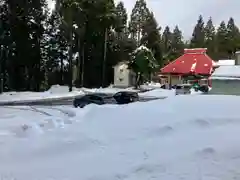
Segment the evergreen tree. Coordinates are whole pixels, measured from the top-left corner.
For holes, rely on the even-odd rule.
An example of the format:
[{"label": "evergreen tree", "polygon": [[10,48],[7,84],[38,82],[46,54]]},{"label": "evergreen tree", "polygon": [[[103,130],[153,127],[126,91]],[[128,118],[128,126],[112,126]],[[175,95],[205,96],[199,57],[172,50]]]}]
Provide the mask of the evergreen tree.
[{"label": "evergreen tree", "polygon": [[10,0],[6,1],[8,8],[8,20],[10,28],[12,52],[9,53],[8,60],[9,85],[11,89],[18,90],[30,90],[39,91],[41,83],[44,79],[44,74],[42,71],[43,60],[41,49],[41,40],[43,35],[44,29],[43,25],[46,17],[45,11],[42,9],[46,8],[46,4],[45,0],[27,1],[20,0],[16,1]]},{"label": "evergreen tree", "polygon": [[205,44],[204,43],[205,38],[204,25],[203,17],[200,15],[196,25],[194,28],[191,40],[190,46],[193,48],[203,48]]},{"label": "evergreen tree", "polygon": [[121,1],[117,4],[116,9],[116,19],[117,17],[116,22],[117,20],[115,27],[115,31],[120,34],[117,35],[121,37],[123,32],[124,33],[126,34],[127,32],[127,18],[128,20],[126,8],[124,7],[124,3]]},{"label": "evergreen tree", "polygon": [[168,60],[170,60],[169,57],[172,51],[172,32],[170,30],[169,26],[166,26],[163,32],[162,37],[162,46],[163,56],[164,60],[170,61]]},{"label": "evergreen tree", "polygon": [[229,56],[229,58],[234,58],[235,54],[235,53],[240,47],[239,45],[240,41],[239,42],[240,38],[240,34],[239,29],[235,24],[234,19],[231,17],[228,22],[227,25],[227,52]]},{"label": "evergreen tree", "polygon": [[[127,14],[122,2],[115,7],[113,0],[95,0],[91,1],[87,0],[57,0],[56,5],[56,10],[50,17],[46,18],[46,5],[45,0],[27,1],[21,0],[17,1],[9,0],[7,1],[3,0],[0,4],[0,61],[0,79],[3,79],[9,90],[31,90],[38,91],[47,87],[46,85],[57,84],[66,84],[66,75],[69,75],[68,82],[70,88],[72,85],[72,67],[74,63],[75,54],[78,54],[78,71],[81,72],[81,78],[84,71],[84,86],[89,87],[98,87],[103,84],[107,85],[112,82],[113,78],[112,68],[119,60],[129,60],[132,52],[136,47],[136,42],[130,38],[127,29]],[[139,30],[140,36],[143,29],[143,20]],[[149,42],[154,50],[156,48],[153,41]],[[143,0],[139,0],[140,4],[147,5]],[[145,11],[139,10],[139,13],[146,12],[147,7]],[[148,34],[153,34],[156,32],[152,31]],[[141,16],[140,19],[145,19]]]},{"label": "evergreen tree", "polygon": [[216,58],[216,35],[215,28],[212,21],[212,18],[210,17],[206,24],[205,29],[205,48],[207,48],[207,51],[210,56],[210,57],[215,58]]},{"label": "evergreen tree", "polygon": [[[116,23],[116,11],[115,6],[113,0],[101,0],[103,1],[95,0],[91,1],[87,0],[68,0],[63,2],[66,3],[66,6],[62,6],[62,16],[65,21],[66,26],[66,30],[72,32],[68,41],[70,46],[76,46],[80,55],[80,57],[82,60],[82,65],[81,71],[84,72],[84,82],[81,84],[88,87],[100,86],[104,84],[109,82],[109,80],[105,78],[107,70],[109,67],[105,65],[108,63],[108,51],[110,44],[108,43],[110,38],[111,30]],[[73,45],[75,41],[79,45]],[[74,49],[72,47],[72,52],[68,54],[72,54]],[[70,55],[68,60],[72,59]],[[73,24],[76,23],[77,27]]]},{"label": "evergreen tree", "polygon": [[[136,43],[133,39],[129,38],[129,33],[127,27],[127,17],[126,8],[125,8],[123,3],[119,2],[116,7],[116,23],[114,27],[116,29],[109,32],[108,43],[109,44],[108,49],[107,58],[112,60],[111,61],[107,61],[107,65],[108,67],[112,67],[118,63],[118,62],[125,61],[130,61],[131,57],[130,55],[136,48]],[[112,77],[111,81],[113,81],[114,74],[112,70],[112,68],[108,68],[108,72],[107,72],[109,77]]]},{"label": "evergreen tree", "polygon": [[11,50],[11,40],[10,27],[8,19],[9,14],[8,13],[8,9],[7,5],[5,1],[2,1],[2,3],[0,3],[0,88],[0,93],[5,90],[8,90],[9,88],[8,80],[7,78],[8,74],[7,67],[6,68],[9,53]]},{"label": "evergreen tree", "polygon": [[148,48],[152,51],[155,58],[161,66],[162,64],[162,58],[161,41],[160,28],[157,23],[153,13],[151,13],[148,18],[143,25],[142,33],[141,44],[145,45]]},{"label": "evergreen tree", "polygon": [[179,26],[176,26],[173,31],[172,36],[172,51],[170,57],[171,60],[175,60],[177,58],[182,55],[184,48],[184,44],[183,40],[182,33],[178,27]]},{"label": "evergreen tree", "polygon": [[58,84],[62,85],[67,83],[67,79],[66,74],[67,69],[66,62],[68,58],[67,56],[68,54],[68,45],[65,33],[61,27],[61,21],[60,17],[57,12],[54,11],[50,16],[46,24],[46,30],[44,35],[44,39],[45,47],[44,49],[46,62],[45,65],[46,74],[48,81],[48,85]]},{"label": "evergreen tree", "polygon": [[74,36],[74,32],[77,33],[78,33],[74,25],[79,25],[79,22],[75,19],[76,17],[82,9],[80,6],[81,5],[78,1],[74,0],[57,0],[56,3],[56,11],[59,15],[61,20],[62,29],[66,32],[65,37],[67,39],[69,48],[68,49],[68,73],[68,79],[69,91],[72,91],[73,81],[73,60]]},{"label": "evergreen tree", "polygon": [[218,27],[216,36],[217,52],[217,59],[228,59],[229,57],[227,45],[228,41],[227,35],[228,33],[226,25],[224,21],[223,20],[220,24],[219,29]]},{"label": "evergreen tree", "polygon": [[[188,43],[184,44],[181,31],[176,26],[172,33],[169,27],[165,28],[161,38],[160,29],[153,14],[148,9],[145,0],[137,0],[130,19],[129,27],[127,29],[127,14],[123,3],[121,2],[115,5],[113,0],[57,0],[57,6],[56,11],[50,17],[46,19],[46,5],[45,0],[28,1],[20,0],[16,1],[10,0],[1,0],[0,6],[0,91],[3,83],[6,90],[30,90],[39,91],[44,82],[48,82],[48,85],[72,83],[71,72],[76,59],[79,82],[81,86],[90,87],[96,87],[108,85],[113,82],[113,66],[120,61],[132,61],[131,53],[140,45],[145,46],[151,53],[144,52],[135,54],[138,58],[138,65],[142,68],[141,72],[146,78],[153,71],[152,65],[163,64],[162,58],[169,60],[175,59],[182,54],[182,50]],[[234,52],[240,48],[240,33],[232,18],[230,18],[227,25],[223,21],[215,33],[211,17],[204,28],[203,18],[200,15],[197,25],[195,26],[189,47],[195,48],[204,47],[208,47],[208,53],[215,59],[233,58]],[[159,63],[153,63],[153,58]],[[147,59],[147,61],[141,61],[141,59]],[[69,63],[65,63],[67,58]]]},{"label": "evergreen tree", "polygon": [[[120,61],[129,60],[129,54],[128,45],[132,44],[131,43],[130,41],[132,41],[128,38],[129,34],[127,28],[127,14],[126,9],[124,6],[123,2],[119,2],[116,7],[116,18],[115,31],[111,33],[111,38],[109,39],[111,42],[112,47],[111,45],[110,51],[113,53],[111,55],[115,54],[119,54],[113,59],[116,60],[111,62],[113,63],[112,65]],[[129,49],[131,49],[136,47],[134,47],[133,47]]]},{"label": "evergreen tree", "polygon": [[143,24],[145,23],[149,16],[150,12],[145,1],[146,0],[137,0],[134,7],[132,11],[131,17],[129,25],[129,30],[132,38],[136,40],[138,44],[139,45],[140,45],[140,41],[142,32]]},{"label": "evergreen tree", "polygon": [[129,65],[129,68],[133,70],[135,72],[136,76],[136,87],[138,87],[143,83],[151,79],[151,74],[157,71],[158,71],[159,67],[157,60],[155,59],[153,54],[151,50],[144,46],[141,46],[135,50],[132,54],[132,56],[131,60],[128,65]]}]

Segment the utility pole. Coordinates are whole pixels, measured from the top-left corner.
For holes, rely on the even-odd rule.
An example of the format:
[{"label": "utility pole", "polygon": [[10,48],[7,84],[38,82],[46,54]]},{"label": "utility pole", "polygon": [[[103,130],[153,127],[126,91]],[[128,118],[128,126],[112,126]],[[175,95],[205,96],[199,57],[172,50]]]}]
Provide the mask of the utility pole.
[{"label": "utility pole", "polygon": [[102,74],[102,87],[104,87],[105,83],[105,76],[106,62],[107,48],[107,44],[108,30],[109,29],[105,28],[104,43],[104,54],[103,59]]}]

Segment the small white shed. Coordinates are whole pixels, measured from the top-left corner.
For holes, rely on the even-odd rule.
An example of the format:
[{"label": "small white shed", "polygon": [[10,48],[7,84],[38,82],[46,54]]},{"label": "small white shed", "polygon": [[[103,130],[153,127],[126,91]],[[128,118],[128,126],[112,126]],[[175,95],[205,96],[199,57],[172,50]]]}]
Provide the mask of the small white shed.
[{"label": "small white shed", "polygon": [[120,62],[112,68],[114,68],[114,86],[117,87],[124,87],[122,88],[127,87],[134,86],[135,84],[135,73],[128,68],[128,63],[124,61]]}]

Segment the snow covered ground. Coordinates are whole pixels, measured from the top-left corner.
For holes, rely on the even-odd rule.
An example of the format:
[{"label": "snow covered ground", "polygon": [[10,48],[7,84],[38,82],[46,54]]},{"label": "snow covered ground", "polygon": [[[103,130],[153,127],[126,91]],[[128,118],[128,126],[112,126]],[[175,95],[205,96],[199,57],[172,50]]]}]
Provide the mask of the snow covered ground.
[{"label": "snow covered ground", "polygon": [[[67,86],[63,86],[55,85],[48,90],[44,92],[10,92],[4,93],[0,95],[0,103],[11,102],[27,102],[32,101],[51,100],[56,100],[66,98],[70,98],[88,93],[100,92],[105,93],[115,93],[122,90],[122,89],[115,88],[109,87],[111,88],[105,88],[93,89],[81,88],[79,89],[75,88],[74,87],[72,92],[69,92],[69,90]],[[125,89],[131,91],[133,90],[131,89]]]},{"label": "snow covered ground", "polygon": [[175,90],[169,90],[158,88],[160,89],[153,89],[153,90],[141,93],[138,93],[140,97],[151,97],[164,98],[168,97],[175,96]]},{"label": "snow covered ground", "polygon": [[84,91],[80,90],[82,89],[78,89],[74,88],[72,92],[68,92],[68,87],[66,86],[53,85],[48,91],[42,92],[7,92],[0,95],[0,103],[9,102],[25,102],[43,100],[53,100],[63,98],[69,98],[84,94]]},{"label": "snow covered ground", "polygon": [[[124,89],[110,87],[106,88],[93,89],[83,88],[78,89],[74,87],[72,92],[68,92],[68,88],[69,87],[65,86],[54,85],[48,90],[44,92],[9,92],[1,94],[0,95],[0,104],[8,102],[30,102],[34,101],[51,100],[58,100],[66,98],[71,98],[88,93],[109,93],[113,94],[123,90],[126,91],[137,91],[132,88],[128,88]],[[160,89],[159,85],[157,84],[150,84],[148,85],[143,85],[142,88],[145,89],[149,89],[158,88],[158,90],[156,90],[151,93],[150,93],[146,94],[146,96],[150,96],[152,94],[151,96],[161,97],[167,97],[168,95],[172,95],[172,91]],[[139,95],[144,96],[144,93]]]},{"label": "snow covered ground", "polygon": [[[69,87],[65,86],[54,85],[48,90],[44,92],[9,92],[1,94],[0,95],[0,104],[8,103],[11,102],[11,103],[18,102],[32,102],[36,101],[53,100],[59,100],[69,98],[73,98],[77,96],[83,95],[87,93],[108,93],[112,94],[116,93],[120,91],[138,91],[131,88],[129,88],[123,89],[111,87],[95,89],[81,88],[78,89],[74,87],[72,92],[68,92],[68,88]],[[141,88],[149,91],[143,93],[139,93],[139,96],[149,98],[147,97],[154,98],[164,98],[168,97],[175,96],[175,90],[170,90],[162,89],[160,84],[156,83],[147,83],[149,84],[142,85]],[[192,91],[191,94],[193,95],[197,94],[201,94],[201,92],[196,92]]]},{"label": "snow covered ground", "polygon": [[177,180],[227,180],[240,179],[240,146],[239,142],[240,126],[240,97],[234,96],[197,95],[195,96],[175,96],[164,99],[142,103],[135,103],[121,106],[113,105],[98,106],[90,105],[83,109],[75,109],[67,106],[51,107],[0,107],[0,178],[6,180],[78,180],[148,180],[152,179]]}]

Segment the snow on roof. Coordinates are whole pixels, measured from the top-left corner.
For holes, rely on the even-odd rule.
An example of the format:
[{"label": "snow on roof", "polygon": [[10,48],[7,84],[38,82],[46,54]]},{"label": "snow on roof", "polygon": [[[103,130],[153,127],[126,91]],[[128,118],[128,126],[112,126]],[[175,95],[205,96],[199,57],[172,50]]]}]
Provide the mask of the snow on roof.
[{"label": "snow on roof", "polygon": [[240,79],[240,67],[239,65],[237,66],[221,66],[215,70],[215,71],[212,75],[212,77],[239,77]]},{"label": "snow on roof", "polygon": [[145,46],[141,45],[140,47],[136,48],[137,49],[133,52],[135,53],[142,50],[151,51],[150,49],[149,49]]},{"label": "snow on roof", "polygon": [[127,64],[123,64],[119,66],[119,70],[123,70],[128,69],[128,65]]},{"label": "snow on roof", "polygon": [[192,54],[197,54],[201,53],[199,54],[206,53],[207,49],[208,48],[195,48],[193,49],[184,49],[184,54],[188,54],[186,53],[190,54],[194,53]]},{"label": "snow on roof", "polygon": [[220,60],[216,62],[218,64],[216,65],[222,66],[226,66],[231,65],[231,66],[235,65],[235,60],[233,59],[229,59],[225,60]]},{"label": "snow on roof", "polygon": [[113,67],[113,68],[122,66],[123,65],[128,65],[128,61],[121,61],[119,62],[111,67]]},{"label": "snow on roof", "polygon": [[234,77],[222,77],[214,76],[209,79],[216,80],[240,80],[240,78]]}]

